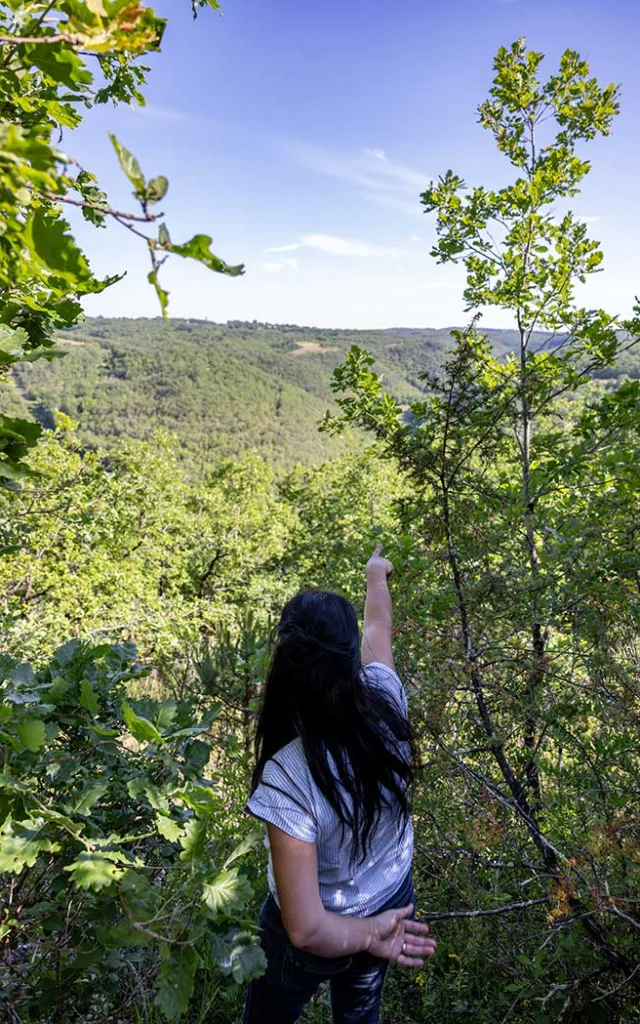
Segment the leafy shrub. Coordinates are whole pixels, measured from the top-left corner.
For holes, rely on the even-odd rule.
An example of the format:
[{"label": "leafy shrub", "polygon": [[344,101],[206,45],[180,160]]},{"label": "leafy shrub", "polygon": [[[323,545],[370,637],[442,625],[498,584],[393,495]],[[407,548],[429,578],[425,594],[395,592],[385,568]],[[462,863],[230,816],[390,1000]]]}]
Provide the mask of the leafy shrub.
[{"label": "leafy shrub", "polygon": [[0,780],[0,890],[2,894],[0,1000],[24,1018],[43,1022],[115,1019],[135,1004],[148,1004],[152,997],[165,1019],[173,1020],[187,1009],[198,967],[221,971],[241,983],[262,972],[264,956],[242,914],[253,888],[235,861],[253,847],[260,833],[251,833],[230,853],[217,822],[224,816],[224,797],[215,781],[205,777],[212,747],[203,739],[217,715],[217,706],[201,713],[193,701],[127,700],[127,684],[148,674],[130,644],[92,646],[74,639],[58,649],[49,664],[37,671],[6,656],[1,662],[0,742],[4,749],[4,768]]}]

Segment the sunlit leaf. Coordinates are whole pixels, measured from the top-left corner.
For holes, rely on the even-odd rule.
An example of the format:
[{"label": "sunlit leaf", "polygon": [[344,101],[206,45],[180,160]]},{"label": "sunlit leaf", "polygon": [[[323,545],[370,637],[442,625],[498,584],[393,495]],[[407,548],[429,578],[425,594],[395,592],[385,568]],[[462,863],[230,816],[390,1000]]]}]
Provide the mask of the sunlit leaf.
[{"label": "sunlit leaf", "polygon": [[198,9],[208,6],[215,10],[219,10],[221,5],[220,6],[219,0],[191,0],[193,17],[196,18],[198,13]]},{"label": "sunlit leaf", "polygon": [[264,833],[256,830],[248,834],[242,841],[231,853],[224,863],[223,868],[228,868],[239,858],[264,843]]},{"label": "sunlit leaf", "polygon": [[115,881],[119,880],[124,872],[124,868],[113,862],[113,857],[102,851],[92,852],[84,851],[69,865],[62,870],[69,873],[74,883],[81,889],[99,891],[108,887]]},{"label": "sunlit leaf", "polygon": [[27,237],[35,254],[48,268],[70,281],[85,284],[93,279],[86,259],[68,231],[69,225],[62,217],[47,215],[41,210],[37,210],[29,218],[27,224]]},{"label": "sunlit leaf", "polygon": [[2,835],[0,833],[0,874],[4,872],[19,874],[24,867],[33,867],[40,853],[44,852],[51,853],[60,848],[47,838],[39,836],[40,828],[30,829],[17,826],[15,830],[11,832],[11,822],[4,822]]},{"label": "sunlit leaf", "polygon": [[169,300],[169,293],[160,285],[158,277],[158,269],[154,268],[147,276],[147,279],[153,286],[159,299],[162,316],[166,318]]},{"label": "sunlit leaf", "polygon": [[162,246],[167,251],[200,262],[210,270],[230,276],[238,276],[244,274],[244,265],[231,266],[211,252],[212,237],[202,234],[198,234],[182,245],[171,244]]},{"label": "sunlit leaf", "polygon": [[211,882],[203,885],[202,900],[213,915],[223,914],[228,915],[233,911],[241,911],[250,899],[252,894],[252,889],[247,879],[240,875],[236,867],[228,870],[224,870]]},{"label": "sunlit leaf", "polygon": [[154,204],[162,200],[166,195],[169,185],[168,179],[164,176],[158,176],[148,182],[146,190],[146,198],[149,203]]},{"label": "sunlit leaf", "polygon": [[145,189],[145,179],[137,159],[117,138],[114,134],[110,134],[110,139],[115,150],[121,167],[123,171],[133,186],[137,195],[142,196]]},{"label": "sunlit leaf", "polygon": [[183,825],[166,816],[159,813],[156,817],[156,825],[159,833],[166,839],[171,842],[178,842],[183,834]]},{"label": "sunlit leaf", "polygon": [[220,804],[211,788],[203,786],[189,786],[182,794],[182,798],[186,804],[194,810],[198,815],[206,815],[216,813],[220,808]]},{"label": "sunlit leaf", "polygon": [[44,722],[38,718],[28,718],[17,724],[16,730],[21,741],[24,747],[34,752],[36,752],[43,747],[46,741],[46,731]]},{"label": "sunlit leaf", "polygon": [[140,742],[148,742],[161,743],[163,738],[161,734],[153,723],[141,716],[137,715],[129,704],[125,702],[122,706],[123,717],[128,729],[134,737]]},{"label": "sunlit leaf", "polygon": [[93,715],[97,714],[99,706],[98,696],[95,692],[89,680],[83,679],[80,684],[80,704]]},{"label": "sunlit leaf", "polygon": [[206,820],[199,818],[191,818],[185,826],[183,835],[180,839],[180,844],[183,848],[179,859],[184,862],[193,862],[201,858],[204,852],[206,841]]}]

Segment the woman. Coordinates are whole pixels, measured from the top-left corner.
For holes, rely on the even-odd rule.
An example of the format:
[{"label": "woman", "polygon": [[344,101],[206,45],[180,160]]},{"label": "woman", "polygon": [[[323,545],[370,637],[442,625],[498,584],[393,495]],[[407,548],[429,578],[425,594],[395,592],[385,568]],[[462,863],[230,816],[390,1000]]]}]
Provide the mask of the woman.
[{"label": "woman", "polygon": [[269,963],[265,975],[249,985],[242,1024],[293,1024],[323,980],[330,983],[333,1024],[374,1024],[378,1022],[385,974],[390,961],[417,968],[435,951],[435,941],[426,938],[427,926],[412,919],[414,900],[411,873],[413,842],[407,796],[414,761],[404,688],[394,670],[392,654],[392,606],[387,581],[393,567],[378,547],[366,566],[367,588],[361,650],[356,613],[349,602],[333,593],[312,590],[300,593],[286,605],[279,625],[277,643],[267,678],[256,738],[257,761],[247,810],[266,823],[269,851],[269,895],[260,913],[261,940]]}]

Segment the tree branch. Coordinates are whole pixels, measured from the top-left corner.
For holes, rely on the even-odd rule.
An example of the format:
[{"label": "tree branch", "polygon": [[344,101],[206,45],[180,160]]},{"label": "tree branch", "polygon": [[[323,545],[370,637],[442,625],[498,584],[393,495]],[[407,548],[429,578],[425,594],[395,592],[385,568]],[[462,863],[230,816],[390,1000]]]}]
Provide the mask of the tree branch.
[{"label": "tree branch", "polygon": [[153,215],[147,212],[143,215],[132,214],[114,210],[101,204],[91,202],[86,200],[74,199],[68,196],[61,196],[54,193],[45,193],[45,198],[51,201],[93,210],[105,216],[110,216],[122,223],[128,221],[146,223],[152,223],[164,217],[164,211]]},{"label": "tree branch", "polygon": [[62,42],[74,47],[81,47],[85,41],[84,37],[80,35],[69,33],[60,33],[55,34],[36,36],[18,36],[10,34],[0,34],[0,43],[11,43],[15,45],[49,45]]},{"label": "tree branch", "polygon": [[478,910],[428,913],[419,915],[419,920],[440,920],[464,918],[473,918],[493,916],[499,916],[502,914],[509,913],[532,906],[548,903],[550,897],[541,897],[525,901],[504,905],[505,906],[486,910]]}]

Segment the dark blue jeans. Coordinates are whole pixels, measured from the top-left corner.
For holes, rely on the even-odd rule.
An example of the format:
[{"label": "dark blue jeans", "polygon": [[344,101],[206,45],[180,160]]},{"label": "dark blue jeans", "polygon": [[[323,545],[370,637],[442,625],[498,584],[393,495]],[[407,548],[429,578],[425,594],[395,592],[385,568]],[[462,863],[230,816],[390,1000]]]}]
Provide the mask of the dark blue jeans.
[{"label": "dark blue jeans", "polygon": [[[242,1024],[294,1024],[322,982],[329,982],[333,1024],[378,1024],[383,986],[389,963],[366,952],[335,958],[325,958],[299,950],[289,941],[276,901],[269,895],[262,908],[259,917],[262,944],[268,963],[266,973],[248,986]],[[410,871],[399,889],[376,913],[405,906],[415,901]]]}]

